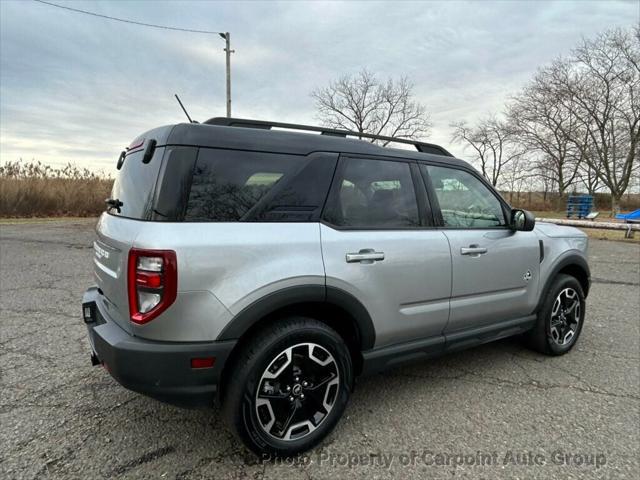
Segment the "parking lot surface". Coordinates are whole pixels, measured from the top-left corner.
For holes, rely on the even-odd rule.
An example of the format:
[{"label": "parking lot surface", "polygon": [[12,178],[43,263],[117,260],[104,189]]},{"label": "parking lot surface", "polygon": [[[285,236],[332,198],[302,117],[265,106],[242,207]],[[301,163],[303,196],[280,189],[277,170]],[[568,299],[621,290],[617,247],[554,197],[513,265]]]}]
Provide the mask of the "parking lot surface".
[{"label": "parking lot surface", "polygon": [[182,410],[122,389],[103,368],[90,366],[88,342],[80,315],[80,297],[92,280],[92,243],[95,220],[67,220],[50,222],[0,225],[0,279],[1,297],[0,344],[0,478],[250,478],[327,478],[637,478],[640,467],[640,245],[591,240],[590,259],[594,283],[587,304],[587,316],[581,338],[571,354],[555,358],[545,357],[524,348],[517,339],[505,340],[360,380],[342,421],[322,446],[293,461],[260,461],[224,430],[216,410]]}]

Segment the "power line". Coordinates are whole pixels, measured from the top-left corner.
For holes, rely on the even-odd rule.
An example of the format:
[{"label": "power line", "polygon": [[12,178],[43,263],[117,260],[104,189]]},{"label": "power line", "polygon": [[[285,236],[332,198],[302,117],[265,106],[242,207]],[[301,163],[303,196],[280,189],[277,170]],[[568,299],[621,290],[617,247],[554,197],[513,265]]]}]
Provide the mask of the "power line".
[{"label": "power line", "polygon": [[226,53],[226,95],[227,117],[231,117],[231,83],[230,76],[231,72],[230,59],[230,54],[236,51],[230,49],[230,33],[205,30],[190,29],[147,23],[105,15],[85,10],[75,8],[43,0],[33,0],[39,3],[77,13],[80,13],[96,17],[135,25],[174,31],[180,31],[184,32],[214,35],[218,35],[224,39],[226,43],[226,48],[224,49]]},{"label": "power line", "polygon": [[70,7],[42,0],[34,0],[36,2],[78,13],[90,15],[96,17],[142,26],[176,31],[180,31],[192,33],[209,34],[213,34],[217,35],[224,34],[224,32],[219,32],[204,30],[191,29],[168,26],[141,22],[104,15],[93,12]]}]

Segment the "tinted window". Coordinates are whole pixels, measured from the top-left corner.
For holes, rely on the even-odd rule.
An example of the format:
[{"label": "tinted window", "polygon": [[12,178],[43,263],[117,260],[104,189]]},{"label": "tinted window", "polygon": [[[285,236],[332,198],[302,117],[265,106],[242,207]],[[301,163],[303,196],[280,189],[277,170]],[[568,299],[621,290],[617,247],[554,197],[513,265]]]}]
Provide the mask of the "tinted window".
[{"label": "tinted window", "polygon": [[335,164],[335,154],[328,158],[305,157],[293,155],[201,149],[195,167],[185,217],[186,221],[303,221],[316,220],[327,192]]},{"label": "tinted window", "polygon": [[296,173],[291,175],[287,181],[279,182],[278,186],[264,203],[261,209],[257,210],[252,220],[261,221],[318,221],[320,213],[328,192],[337,162],[337,154],[329,153],[313,153],[308,158],[300,159],[301,169]]},{"label": "tinted window", "polygon": [[181,221],[185,208],[192,176],[198,152],[197,147],[174,146],[167,148],[160,174],[160,178],[156,191],[156,200],[154,210],[151,218],[155,221]]},{"label": "tinted window", "polygon": [[141,162],[145,151],[139,150],[127,155],[121,168],[118,172],[112,188],[111,198],[119,200],[122,204],[119,212],[114,208],[109,209],[109,213],[135,219],[149,219],[153,210],[154,195],[156,183],[162,160],[164,148],[156,148],[150,163],[145,164]]},{"label": "tinted window", "polygon": [[501,204],[497,198],[480,180],[470,173],[460,170],[445,167],[429,166],[421,165],[422,170],[426,168],[437,197],[445,226],[462,228],[493,227],[505,225],[505,219]]},{"label": "tinted window", "polygon": [[325,219],[330,223],[337,226],[353,227],[392,228],[414,227],[420,225],[417,202],[409,164],[400,162],[346,158],[341,161],[325,214]]}]

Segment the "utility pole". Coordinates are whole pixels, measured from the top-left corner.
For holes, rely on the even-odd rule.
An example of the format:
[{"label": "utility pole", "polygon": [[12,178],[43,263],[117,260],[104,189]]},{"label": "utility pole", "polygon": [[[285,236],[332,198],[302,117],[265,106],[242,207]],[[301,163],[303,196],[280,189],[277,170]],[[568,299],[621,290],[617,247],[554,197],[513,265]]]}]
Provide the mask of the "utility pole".
[{"label": "utility pole", "polygon": [[231,50],[230,43],[230,33],[228,32],[218,34],[226,41],[226,47],[224,50],[226,53],[226,116],[231,117],[231,57],[231,53],[234,53],[234,50]]}]

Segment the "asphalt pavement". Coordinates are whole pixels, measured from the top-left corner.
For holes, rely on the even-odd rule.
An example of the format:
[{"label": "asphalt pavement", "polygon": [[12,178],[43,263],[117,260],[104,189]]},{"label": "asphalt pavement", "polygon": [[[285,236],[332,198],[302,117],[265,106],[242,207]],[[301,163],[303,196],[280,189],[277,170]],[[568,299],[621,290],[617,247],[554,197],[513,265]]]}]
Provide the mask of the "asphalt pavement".
[{"label": "asphalt pavement", "polygon": [[509,339],[359,380],[345,415],[335,430],[317,449],[290,461],[262,461],[250,453],[225,430],[215,410],[182,410],[133,393],[119,386],[103,368],[90,366],[88,341],[79,311],[82,294],[92,281],[92,244],[95,219],[0,224],[0,478],[98,479],[103,478],[279,478],[337,479],[364,478],[638,478],[640,462],[640,244],[593,240],[590,244],[590,261],[594,283],[588,300],[585,325],[579,342],[570,354],[552,359],[527,350],[517,339]]}]

